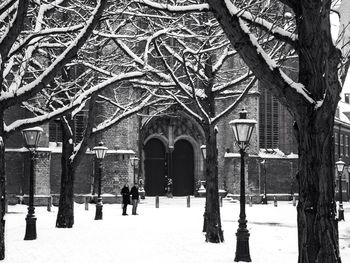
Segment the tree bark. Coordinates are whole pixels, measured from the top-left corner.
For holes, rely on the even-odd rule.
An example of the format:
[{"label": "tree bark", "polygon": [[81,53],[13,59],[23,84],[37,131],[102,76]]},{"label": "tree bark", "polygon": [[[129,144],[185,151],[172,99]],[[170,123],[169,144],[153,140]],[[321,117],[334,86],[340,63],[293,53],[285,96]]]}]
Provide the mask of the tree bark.
[{"label": "tree bark", "polygon": [[224,241],[223,231],[221,225],[220,209],[218,187],[218,159],[216,131],[214,126],[208,124],[204,126],[204,130],[206,137],[206,202],[205,209],[204,224],[206,235],[206,241],[213,243],[219,243]]},{"label": "tree bark", "polygon": [[298,174],[299,192],[299,200],[297,208],[298,237],[299,255],[299,263],[309,262],[326,263],[340,263],[338,231],[338,223],[336,217],[336,205],[334,197],[335,186],[334,169],[334,149],[333,126],[334,120],[332,112],[325,114],[321,112],[315,112],[307,117],[301,118],[297,120],[298,130],[297,132],[299,145],[299,170]]},{"label": "tree bark", "polygon": [[73,139],[73,135],[71,132],[71,130],[62,119],[61,121],[62,133],[62,150],[61,165],[62,169],[61,174],[61,184],[60,193],[59,208],[56,221],[56,227],[61,228],[72,228],[74,221],[74,177],[75,171],[71,157],[73,154],[74,148]]},{"label": "tree bark", "polygon": [[[5,239],[4,235],[5,231],[5,218],[4,220],[5,212],[6,193],[5,168],[5,147],[0,147],[0,260],[3,260],[5,257]],[[0,109],[0,137],[1,135],[3,142],[4,140],[3,111],[4,110]]]}]

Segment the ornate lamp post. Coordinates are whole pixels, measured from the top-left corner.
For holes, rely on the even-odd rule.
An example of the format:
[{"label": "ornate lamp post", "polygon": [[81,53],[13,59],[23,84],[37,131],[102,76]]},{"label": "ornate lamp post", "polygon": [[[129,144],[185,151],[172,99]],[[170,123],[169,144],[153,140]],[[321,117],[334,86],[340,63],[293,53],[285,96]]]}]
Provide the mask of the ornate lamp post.
[{"label": "ornate lamp post", "polygon": [[34,163],[36,155],[35,151],[39,143],[40,137],[43,129],[39,127],[35,127],[22,130],[22,134],[24,138],[26,148],[30,151],[30,167],[29,190],[28,213],[26,217],[26,230],[24,240],[33,240],[37,238],[36,227],[36,220],[34,204],[34,189],[35,185],[34,172]]},{"label": "ornate lamp post", "polygon": [[136,173],[135,172],[137,164],[138,166],[139,158],[135,156],[133,157],[131,157],[130,160],[131,164],[133,167],[133,182],[135,185],[137,181],[138,183],[138,179],[136,182],[136,176],[135,178]]},{"label": "ornate lamp post", "polygon": [[266,184],[266,160],[263,160],[261,163],[263,168],[264,174],[264,195],[262,200],[262,204],[266,204],[268,203],[267,200]]},{"label": "ornate lamp post", "polygon": [[233,130],[235,140],[238,146],[241,157],[240,192],[240,205],[239,226],[236,235],[237,239],[235,260],[236,262],[240,261],[251,262],[250,254],[249,249],[249,238],[250,234],[247,228],[247,223],[245,211],[245,162],[244,164],[245,151],[249,144],[256,121],[251,119],[246,119],[247,111],[243,109],[243,110],[239,112],[239,119],[234,120],[229,123]]},{"label": "ornate lamp post", "polygon": [[108,149],[107,147],[103,146],[103,142],[101,142],[100,141],[99,146],[96,146],[92,149],[95,151],[96,157],[97,158],[99,162],[98,177],[98,196],[96,205],[96,209],[95,220],[102,220],[102,209],[103,207],[101,193],[101,187],[102,167],[102,160],[103,160]]},{"label": "ornate lamp post", "polygon": [[338,182],[339,186],[338,190],[339,196],[339,203],[338,216],[338,220],[344,220],[344,213],[342,199],[342,176],[345,165],[345,163],[340,159],[336,162],[336,166],[338,174]]}]

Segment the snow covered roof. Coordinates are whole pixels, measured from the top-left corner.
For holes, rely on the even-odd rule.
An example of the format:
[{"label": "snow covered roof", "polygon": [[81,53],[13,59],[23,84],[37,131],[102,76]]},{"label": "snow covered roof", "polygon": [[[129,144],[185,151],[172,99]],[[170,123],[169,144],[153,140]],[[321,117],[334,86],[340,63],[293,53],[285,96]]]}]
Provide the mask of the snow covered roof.
[{"label": "snow covered roof", "polygon": [[[260,149],[259,154],[254,156],[266,159],[270,158],[274,158],[274,159],[278,158],[293,159],[298,159],[298,155],[294,153],[291,153],[287,155],[284,153],[279,149]],[[240,156],[240,154],[238,153],[234,153],[226,152],[224,155],[225,158],[239,158]]]},{"label": "snow covered roof", "polygon": [[340,121],[349,125],[350,127],[350,104],[343,101],[339,101],[338,105],[339,113],[339,118],[337,115],[335,118],[336,121]]},{"label": "snow covered roof", "polygon": [[[27,148],[23,147],[19,148],[5,148],[5,152],[28,152],[29,150]],[[36,151],[39,152],[51,152],[52,150],[51,148],[45,147],[40,147],[36,148]]]},{"label": "snow covered roof", "polygon": [[260,149],[259,153],[259,157],[266,159],[269,158],[279,158],[294,159],[298,159],[298,154],[296,154],[292,152],[291,153],[287,155],[279,149]]},{"label": "snow covered roof", "polygon": [[[122,154],[135,155],[135,152],[133,150],[123,149],[113,150],[115,149],[109,149],[108,148],[107,153],[112,154]],[[94,151],[88,149],[86,153],[89,154],[95,154]]]}]

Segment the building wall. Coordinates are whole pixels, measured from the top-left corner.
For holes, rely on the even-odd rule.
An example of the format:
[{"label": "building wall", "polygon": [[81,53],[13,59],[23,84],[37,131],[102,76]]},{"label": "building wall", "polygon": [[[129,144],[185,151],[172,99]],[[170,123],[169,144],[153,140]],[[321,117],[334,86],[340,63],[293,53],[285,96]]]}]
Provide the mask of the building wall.
[{"label": "building wall", "polygon": [[[107,132],[103,133],[94,143],[102,139],[109,150],[103,164],[102,193],[119,194],[121,186],[127,182],[131,184],[133,180],[133,169],[129,158],[135,154],[141,158],[140,168],[142,165],[142,151],[145,138],[139,139],[141,128],[138,116],[133,116],[119,123]],[[233,134],[228,122],[238,117],[238,112],[243,108],[248,109],[248,118],[255,119],[259,122],[259,92],[254,88],[245,100],[230,114],[223,120],[218,123],[218,150],[219,188],[234,193],[239,193],[240,163],[237,146],[234,145]],[[23,140],[19,133],[10,138],[6,143],[7,150],[6,157],[7,193],[20,195],[28,193],[29,171],[29,154],[22,148]],[[60,153],[51,150],[48,146],[48,126],[44,125],[45,132],[42,138],[41,144],[42,152],[37,160],[35,170],[37,174],[37,184],[36,188],[37,194],[59,194],[61,173],[60,160]],[[293,190],[297,191],[297,183],[295,177],[297,170],[297,159],[290,159],[277,157],[266,160],[267,191],[273,193],[289,193]],[[247,193],[262,194],[264,186],[264,171],[261,165],[262,158],[260,154],[259,139],[259,126],[256,126],[250,145],[247,151],[249,155],[246,159]],[[172,122],[173,141],[187,136],[194,148],[196,173],[195,180],[204,180],[204,162],[199,150],[204,141],[200,129],[189,119],[176,122]],[[91,193],[96,182],[97,165],[93,153],[89,152],[85,156],[77,170],[75,182],[75,194],[87,194]],[[288,111],[280,105],[279,110],[279,143],[278,148],[287,154],[297,152],[296,145],[292,130],[292,118]],[[169,125],[159,133],[157,130],[148,131],[148,135],[158,134],[169,139]],[[217,101],[217,113],[232,103],[233,100]],[[349,174],[345,170],[343,178],[343,189],[349,192]],[[350,125],[342,125],[341,133],[350,137]],[[350,147],[347,155],[345,149],[341,156],[346,163],[350,164]],[[14,110],[11,119],[19,118],[18,112]],[[335,147],[335,157],[338,158],[339,142]],[[199,135],[188,132],[190,125]],[[334,130],[339,133],[339,123],[336,122]],[[142,169],[136,169],[136,173],[142,177]]]},{"label": "building wall", "polygon": [[37,195],[46,195],[44,196],[50,195],[51,192],[50,187],[50,167],[51,151],[45,150],[39,150],[36,152],[36,156],[34,164],[35,185],[34,189],[34,193]]},{"label": "building wall", "polygon": [[[259,108],[256,106],[258,105],[259,93],[253,90],[248,97],[239,104],[237,108],[224,119],[218,123],[218,133],[217,137],[218,145],[218,151],[219,157],[218,161],[219,183],[219,189],[230,190],[228,191],[237,190],[232,180],[232,174],[236,174],[236,169],[237,169],[235,161],[231,158],[224,157],[228,154],[238,154],[239,150],[236,144],[235,146],[233,131],[229,125],[230,120],[239,119],[239,111],[244,108],[248,111],[247,119],[259,120]],[[254,129],[250,144],[247,152],[252,155],[257,155],[259,152],[258,140],[259,142],[258,125]],[[230,101],[226,101],[223,105],[218,105],[218,109],[222,110],[223,108],[227,107]],[[249,170],[249,173],[254,172]]]},{"label": "building wall", "polygon": [[14,194],[14,195],[18,194],[20,195],[24,193],[24,181],[28,179],[29,181],[29,174],[27,169],[25,169],[27,159],[29,163],[29,158],[24,158],[24,152],[6,151],[5,156],[5,164],[6,184],[6,188],[7,194]]},{"label": "building wall", "polygon": [[294,135],[293,128],[294,130],[293,125],[294,121],[293,118],[286,108],[284,107],[279,103],[279,114],[278,118],[279,124],[279,131],[278,138],[279,136],[278,148],[287,155],[291,153],[297,153],[298,151],[296,139]]}]

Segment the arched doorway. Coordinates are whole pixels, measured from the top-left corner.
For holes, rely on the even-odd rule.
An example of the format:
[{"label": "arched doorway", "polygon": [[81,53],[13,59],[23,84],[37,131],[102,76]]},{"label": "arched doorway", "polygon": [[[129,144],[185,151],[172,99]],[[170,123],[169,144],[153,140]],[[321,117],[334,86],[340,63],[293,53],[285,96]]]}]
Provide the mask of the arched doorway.
[{"label": "arched doorway", "polygon": [[177,196],[194,195],[194,153],[192,145],[187,140],[183,140],[183,139],[176,142],[174,146],[172,171],[173,183],[173,195]]},{"label": "arched doorway", "polygon": [[164,185],[165,183],[165,162],[166,158],[165,147],[161,140],[155,138],[151,138],[146,144],[144,148],[145,158],[144,162],[145,174],[145,191],[148,196],[164,195],[165,191]]}]

